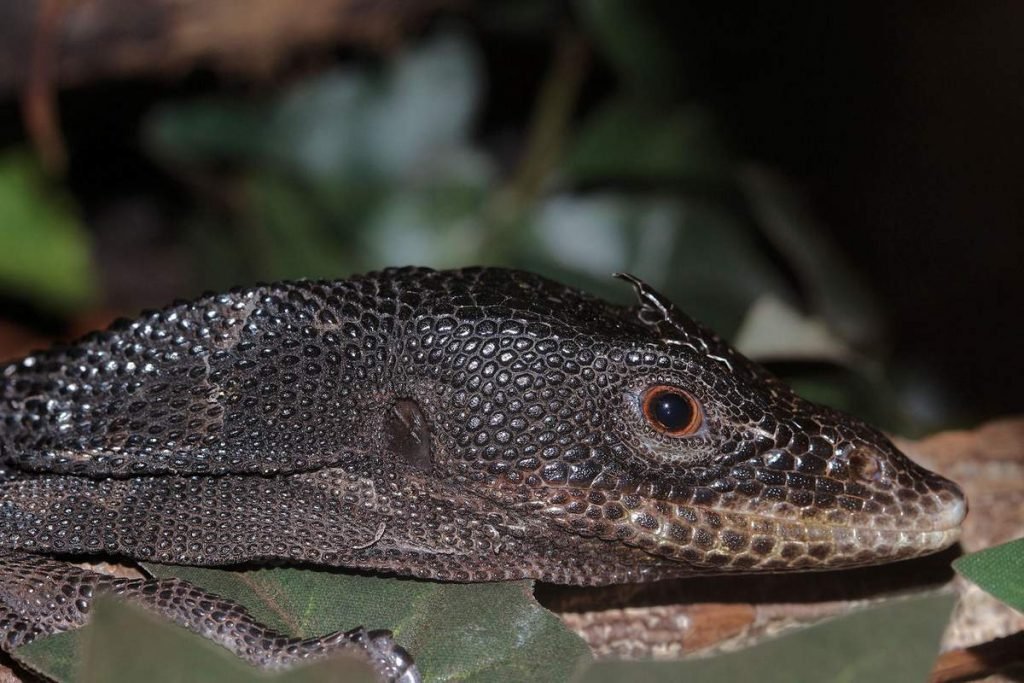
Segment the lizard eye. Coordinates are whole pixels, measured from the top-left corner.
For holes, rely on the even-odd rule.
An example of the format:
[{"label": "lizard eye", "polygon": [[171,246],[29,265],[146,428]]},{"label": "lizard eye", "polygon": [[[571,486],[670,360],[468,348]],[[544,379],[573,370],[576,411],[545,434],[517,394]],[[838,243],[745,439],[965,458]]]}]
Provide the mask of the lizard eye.
[{"label": "lizard eye", "polygon": [[676,387],[665,385],[657,385],[648,389],[643,395],[641,402],[643,413],[649,424],[658,431],[669,436],[678,437],[691,435],[697,431],[701,423],[701,411],[695,399],[686,392]]}]

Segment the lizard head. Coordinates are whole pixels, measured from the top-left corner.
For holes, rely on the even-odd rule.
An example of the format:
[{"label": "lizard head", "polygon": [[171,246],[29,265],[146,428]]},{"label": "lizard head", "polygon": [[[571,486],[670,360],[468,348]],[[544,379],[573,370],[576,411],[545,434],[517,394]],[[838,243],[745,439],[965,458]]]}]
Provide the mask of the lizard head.
[{"label": "lizard head", "polygon": [[[461,374],[453,399],[457,411],[451,425],[457,475],[502,500],[525,509],[574,534],[630,546],[666,564],[706,571],[760,571],[807,570],[881,563],[935,552],[956,542],[967,501],[956,484],[913,463],[880,432],[851,416],[801,399],[775,377],[696,323],[638,278],[619,275],[633,285],[640,303],[620,308],[547,281],[506,307],[518,310],[522,324],[514,324],[490,352],[467,365],[469,381]],[[531,319],[531,310],[551,312]]]}]

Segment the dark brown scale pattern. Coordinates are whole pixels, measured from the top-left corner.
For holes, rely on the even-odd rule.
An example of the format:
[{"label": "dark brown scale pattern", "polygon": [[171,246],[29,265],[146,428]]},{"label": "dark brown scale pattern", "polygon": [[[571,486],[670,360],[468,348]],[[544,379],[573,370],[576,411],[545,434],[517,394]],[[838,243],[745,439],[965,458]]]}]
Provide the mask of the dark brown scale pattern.
[{"label": "dark brown scale pattern", "polygon": [[[142,560],[211,565],[251,561],[309,562],[460,581],[536,578],[563,583],[600,584],[708,572],[829,568],[885,561],[930,552],[953,542],[965,506],[955,485],[911,463],[883,435],[852,417],[806,402],[633,277],[638,304],[622,308],[529,273],[479,267],[460,271],[389,270],[337,282],[298,282],[242,289],[153,312],[64,348],[38,353],[0,370],[0,455],[7,479],[0,481],[0,547],[37,554],[99,553]],[[695,398],[703,417],[692,436],[670,437],[648,424],[639,402],[645,391],[656,384],[677,387]],[[37,626],[23,619],[23,638]]]}]

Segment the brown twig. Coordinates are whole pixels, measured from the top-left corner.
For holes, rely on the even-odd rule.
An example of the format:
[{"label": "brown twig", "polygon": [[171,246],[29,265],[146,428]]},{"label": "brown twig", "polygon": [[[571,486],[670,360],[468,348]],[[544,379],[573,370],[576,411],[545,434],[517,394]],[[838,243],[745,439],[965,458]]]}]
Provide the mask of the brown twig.
[{"label": "brown twig", "polygon": [[59,29],[66,7],[65,0],[40,0],[30,49],[28,76],[22,92],[22,109],[24,122],[29,136],[46,171],[53,175],[63,174],[67,166],[67,155],[59,121],[56,88],[53,77],[57,54]]},{"label": "brown twig", "polygon": [[996,639],[970,647],[946,652],[939,657],[930,677],[930,683],[954,683],[975,680],[995,674],[1012,665],[1024,666],[1024,630],[1005,637]]},{"label": "brown twig", "polygon": [[530,204],[561,157],[564,140],[590,61],[590,49],[584,35],[570,31],[562,35],[557,42],[554,59],[542,86],[532,113],[528,136],[518,165],[506,186],[497,193],[488,211],[492,217],[501,220],[516,216],[524,207]]}]

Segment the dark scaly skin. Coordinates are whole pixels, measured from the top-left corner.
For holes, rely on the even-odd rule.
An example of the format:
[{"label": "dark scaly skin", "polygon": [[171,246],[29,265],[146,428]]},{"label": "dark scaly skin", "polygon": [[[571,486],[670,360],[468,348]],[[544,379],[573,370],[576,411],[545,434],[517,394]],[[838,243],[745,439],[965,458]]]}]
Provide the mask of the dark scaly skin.
[{"label": "dark scaly skin", "polygon": [[[0,489],[0,575],[41,573],[71,582],[39,555],[105,555],[178,564],[221,565],[242,562],[308,562],[459,582],[534,578],[573,585],[644,581],[699,573],[827,569],[884,562],[933,552],[955,542],[966,505],[957,486],[909,461],[881,433],[847,415],[805,401],[633,277],[639,304],[625,309],[529,273],[489,268],[455,271],[389,270],[337,282],[304,282],[262,286],[180,304],[2,369],[0,453],[6,476]],[[678,386],[694,395],[703,413],[701,428],[689,437],[666,437],[647,424],[639,404],[645,388],[659,384]],[[81,624],[85,614],[27,613],[18,587],[0,587],[0,602],[16,616],[0,619],[9,643]],[[202,633],[203,625],[179,616],[166,602],[149,606]],[[131,598],[143,590],[136,586],[119,591]],[[262,664],[287,664],[275,654]]]}]

